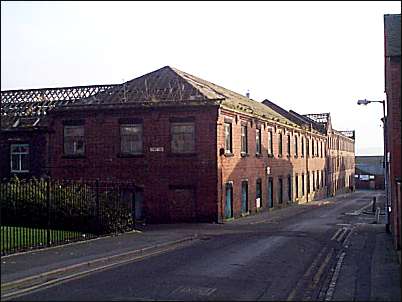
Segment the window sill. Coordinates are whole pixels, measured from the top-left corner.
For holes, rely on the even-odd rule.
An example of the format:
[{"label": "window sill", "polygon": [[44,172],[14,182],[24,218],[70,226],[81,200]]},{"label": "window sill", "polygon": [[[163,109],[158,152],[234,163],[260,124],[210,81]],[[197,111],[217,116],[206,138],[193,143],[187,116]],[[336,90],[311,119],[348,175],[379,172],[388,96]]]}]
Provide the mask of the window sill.
[{"label": "window sill", "polygon": [[294,158],[298,158],[298,155],[295,155]]},{"label": "window sill", "polygon": [[10,173],[14,173],[19,174],[29,173],[31,171],[27,170],[11,170]]},{"label": "window sill", "polygon": [[268,154],[269,159],[270,158],[274,158],[274,155],[272,154]]},{"label": "window sill", "polygon": [[232,157],[235,155],[232,153],[225,153],[224,156],[227,157]]},{"label": "window sill", "polygon": [[119,158],[140,158],[144,157],[144,154],[143,153],[139,154],[122,153],[121,153],[118,153],[117,156]]},{"label": "window sill", "polygon": [[84,155],[63,155],[62,158],[65,159],[84,159],[87,157]]},{"label": "window sill", "polygon": [[254,155],[258,158],[262,158],[262,154],[260,153],[258,153]]},{"label": "window sill", "polygon": [[242,157],[247,157],[250,155],[248,153],[244,153],[244,152],[239,155]]},{"label": "window sill", "polygon": [[278,158],[282,158],[283,156],[280,154],[278,154]]}]

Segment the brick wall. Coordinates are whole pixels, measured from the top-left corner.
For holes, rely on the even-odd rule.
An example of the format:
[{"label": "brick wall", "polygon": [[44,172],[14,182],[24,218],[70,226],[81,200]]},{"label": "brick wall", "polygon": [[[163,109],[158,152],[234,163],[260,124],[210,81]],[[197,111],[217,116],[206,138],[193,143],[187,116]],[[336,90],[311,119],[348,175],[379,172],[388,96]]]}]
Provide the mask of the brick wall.
[{"label": "brick wall", "polygon": [[[21,178],[31,177],[32,176],[39,177],[45,175],[47,172],[47,146],[48,148],[47,139],[47,133],[42,130],[35,130],[30,129],[26,130],[0,131],[0,178],[7,178],[14,174]],[[29,173],[11,173],[11,169],[10,148],[11,144],[29,144]]]},{"label": "brick wall", "polygon": [[[136,109],[120,111],[99,111],[59,113],[53,115],[52,126],[54,133],[52,137],[52,155],[51,164],[53,177],[75,179],[83,178],[90,179],[111,179],[128,180],[143,188],[145,217],[151,222],[164,222],[187,221],[186,217],[191,217],[199,221],[211,221],[216,220],[217,197],[216,186],[217,181],[216,154],[216,129],[217,109],[210,107],[188,109],[182,108],[173,109],[147,110]],[[195,122],[196,139],[195,146],[196,154],[188,155],[173,155],[170,151],[170,121],[171,117],[193,117]],[[119,118],[138,118],[143,120],[143,141],[144,151],[143,155],[126,158],[119,156],[120,149]],[[85,158],[66,158],[63,154],[63,121],[71,119],[85,119]],[[177,206],[172,205],[172,198],[179,202],[191,198],[188,189],[195,193],[192,206],[184,205],[179,208],[186,213],[179,213]],[[163,147],[163,152],[150,152],[151,147]]]},{"label": "brick wall", "polygon": [[[217,155],[219,159],[218,164],[218,194],[220,199],[219,216],[224,221],[225,199],[225,183],[233,182],[233,217],[238,217],[242,216],[241,209],[242,189],[241,184],[243,180],[248,180],[248,192],[249,214],[268,209],[268,179],[273,178],[273,208],[280,208],[286,206],[291,202],[301,203],[325,197],[328,189],[323,184],[323,176],[326,165],[325,153],[323,149],[323,155],[319,151],[319,156],[312,156],[312,143],[309,144],[310,148],[309,157],[306,150],[302,158],[301,137],[322,142],[325,150],[325,136],[300,129],[296,129],[288,126],[264,121],[245,115],[222,109],[218,119],[218,142]],[[225,137],[224,122],[231,122],[232,128],[232,134],[233,154],[226,154],[218,153],[220,149],[225,148]],[[247,125],[248,137],[248,152],[247,156],[241,156],[241,124]],[[314,171],[315,175],[319,170],[319,186],[313,191],[313,178],[311,174],[310,179],[311,193],[307,194],[307,174]],[[261,209],[256,207],[256,180],[261,178],[262,192]],[[261,155],[256,155],[256,130],[259,125],[262,135],[262,142]],[[273,156],[268,156],[268,131],[273,132]],[[279,181],[282,177],[283,181],[283,202],[279,203]],[[279,133],[283,134],[282,156],[279,156]],[[291,136],[290,155],[287,156],[287,134]],[[288,197],[288,176],[291,176],[291,201]],[[295,135],[298,135],[298,156],[295,155]],[[302,194],[302,174],[305,174],[305,187],[304,194]],[[296,185],[298,185],[299,198],[296,198]],[[305,150],[307,145],[305,140],[304,145]],[[298,174],[298,184],[295,183]],[[269,166],[269,174],[266,173]]]},{"label": "brick wall", "polygon": [[390,154],[390,164],[389,187],[390,191],[392,208],[391,217],[391,226],[394,237],[395,246],[399,249],[401,244],[399,237],[400,227],[400,216],[397,214],[401,205],[397,198],[397,187],[396,182],[398,178],[401,179],[401,128],[401,101],[400,88],[401,84],[400,77],[400,57],[388,57],[385,62],[386,76],[387,111],[387,124],[388,150]]}]

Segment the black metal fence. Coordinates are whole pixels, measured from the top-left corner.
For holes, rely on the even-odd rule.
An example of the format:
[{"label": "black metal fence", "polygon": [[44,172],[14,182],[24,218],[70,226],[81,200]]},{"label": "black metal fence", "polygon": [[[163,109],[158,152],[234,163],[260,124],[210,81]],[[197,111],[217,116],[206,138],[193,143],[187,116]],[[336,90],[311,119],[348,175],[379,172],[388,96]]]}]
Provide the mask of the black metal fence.
[{"label": "black metal fence", "polygon": [[88,239],[103,235],[128,231],[134,228],[134,198],[135,188],[134,184],[130,183],[99,181],[73,181],[46,179],[35,179],[21,180],[17,178],[1,181],[0,186],[1,220],[1,254],[4,255],[24,250]]}]

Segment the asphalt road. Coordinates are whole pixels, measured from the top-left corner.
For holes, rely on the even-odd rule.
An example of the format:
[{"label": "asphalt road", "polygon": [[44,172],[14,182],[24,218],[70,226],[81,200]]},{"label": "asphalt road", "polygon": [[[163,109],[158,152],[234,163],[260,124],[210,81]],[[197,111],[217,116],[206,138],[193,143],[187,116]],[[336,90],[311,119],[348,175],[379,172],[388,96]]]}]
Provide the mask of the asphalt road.
[{"label": "asphalt road", "polygon": [[[171,251],[71,280],[18,297],[18,300],[54,301],[61,300],[106,300],[110,301],[139,300],[279,300],[324,300],[328,295],[330,284],[343,251],[348,242],[350,232],[357,223],[373,223],[373,216],[358,215],[364,206],[368,206],[373,196],[366,192],[353,193],[353,198],[342,198],[336,201],[328,201],[319,205],[288,209],[277,220],[239,219],[226,224],[217,231],[208,228],[199,239],[190,245],[178,248]],[[361,274],[362,285],[369,278],[369,274]]]}]

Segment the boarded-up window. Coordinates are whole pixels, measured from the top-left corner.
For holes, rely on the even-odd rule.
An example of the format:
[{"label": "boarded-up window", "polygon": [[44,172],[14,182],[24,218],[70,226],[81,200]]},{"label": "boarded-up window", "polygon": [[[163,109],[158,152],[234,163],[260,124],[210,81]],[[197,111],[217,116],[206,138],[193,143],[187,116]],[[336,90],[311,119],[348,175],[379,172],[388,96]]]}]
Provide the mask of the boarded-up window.
[{"label": "boarded-up window", "polygon": [[273,155],[273,134],[271,130],[269,131],[268,132],[268,155]]},{"label": "boarded-up window", "polygon": [[261,136],[262,134],[261,129],[256,129],[256,154],[261,154],[261,140],[262,140]]},{"label": "boarded-up window", "polygon": [[193,153],[195,150],[195,127],[193,122],[175,122],[171,124],[171,151],[174,153]]},{"label": "boarded-up window", "polygon": [[278,138],[278,155],[281,156],[282,156],[282,142],[283,144],[282,137],[282,133],[279,133]]},{"label": "boarded-up window", "polygon": [[241,153],[246,154],[248,153],[248,145],[247,130],[247,126],[243,125],[241,127]]},{"label": "boarded-up window", "polygon": [[65,125],[64,128],[64,154],[67,155],[83,155],[85,152],[84,129],[84,125]]},{"label": "boarded-up window", "polygon": [[232,153],[232,124],[230,123],[225,122],[224,124],[225,138],[225,153]]},{"label": "boarded-up window", "polygon": [[143,128],[142,124],[120,124],[120,129],[121,152],[121,153],[128,154],[139,154],[143,153]]},{"label": "boarded-up window", "polygon": [[27,144],[11,144],[10,148],[11,166],[11,172],[29,172],[29,145]]}]

